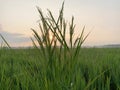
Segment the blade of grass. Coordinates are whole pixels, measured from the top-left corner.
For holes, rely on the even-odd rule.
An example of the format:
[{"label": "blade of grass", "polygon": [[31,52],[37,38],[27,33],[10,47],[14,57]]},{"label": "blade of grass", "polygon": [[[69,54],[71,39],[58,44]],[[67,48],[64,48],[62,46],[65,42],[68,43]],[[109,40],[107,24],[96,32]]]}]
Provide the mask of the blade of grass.
[{"label": "blade of grass", "polygon": [[10,45],[8,43],[4,37],[0,34],[0,36],[3,40],[7,46],[7,47],[11,49]]}]

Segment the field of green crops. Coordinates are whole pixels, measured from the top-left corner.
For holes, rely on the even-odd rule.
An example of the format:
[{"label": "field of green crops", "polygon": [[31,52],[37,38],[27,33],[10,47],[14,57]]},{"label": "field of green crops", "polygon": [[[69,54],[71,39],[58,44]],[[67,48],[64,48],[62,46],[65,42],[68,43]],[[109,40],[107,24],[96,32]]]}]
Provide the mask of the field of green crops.
[{"label": "field of green crops", "polygon": [[65,61],[58,61],[57,56],[56,58],[52,64],[52,67],[50,66],[48,61],[43,58],[40,53],[41,52],[36,49],[15,49],[13,50],[1,48],[0,51],[0,90],[120,90],[120,49],[118,48],[82,48],[80,52],[79,57],[75,60],[70,61],[68,56]]},{"label": "field of green crops", "polygon": [[59,12],[58,18],[55,18],[50,10],[48,10],[48,13],[46,17],[40,8],[39,10],[39,7],[37,7],[40,17],[39,27],[39,31],[38,33],[36,29],[31,29],[33,32],[33,36],[30,40],[34,43],[32,48],[22,49],[15,49],[11,48],[11,47],[5,38],[0,33],[0,38],[3,40],[4,44],[1,44],[0,51],[0,90],[120,90],[120,48],[82,48],[82,45],[90,33],[86,35],[84,35],[85,25],[79,34],[75,38],[75,28],[74,19],[73,15],[70,22],[69,22],[64,18],[63,13],[64,7],[64,3],[63,1],[62,7]]}]

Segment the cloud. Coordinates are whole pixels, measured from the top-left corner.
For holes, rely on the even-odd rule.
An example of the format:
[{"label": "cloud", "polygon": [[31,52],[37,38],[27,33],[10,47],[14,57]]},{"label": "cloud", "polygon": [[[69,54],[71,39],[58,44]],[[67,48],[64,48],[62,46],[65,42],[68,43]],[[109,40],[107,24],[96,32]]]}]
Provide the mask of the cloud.
[{"label": "cloud", "polygon": [[[22,43],[26,43],[31,41],[29,37],[24,36],[24,34],[16,33],[12,33],[5,31],[2,29],[2,25],[0,23],[0,34],[5,38],[8,43],[16,45],[15,44],[18,46],[18,44]],[[0,42],[2,42],[2,39],[0,37]]]}]

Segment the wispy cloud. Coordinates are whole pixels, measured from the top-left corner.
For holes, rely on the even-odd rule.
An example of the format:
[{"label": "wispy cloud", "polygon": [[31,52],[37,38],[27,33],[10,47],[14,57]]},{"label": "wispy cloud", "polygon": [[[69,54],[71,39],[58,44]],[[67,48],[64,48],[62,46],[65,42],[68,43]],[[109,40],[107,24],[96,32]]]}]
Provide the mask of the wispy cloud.
[{"label": "wispy cloud", "polygon": [[[12,33],[5,31],[2,29],[2,25],[0,23],[0,33],[8,42],[8,43],[16,45],[15,44],[18,46],[18,44],[23,43],[25,43],[30,42],[30,38],[25,36],[23,35],[25,34],[16,33]],[[0,37],[0,42],[2,42],[2,39]]]}]

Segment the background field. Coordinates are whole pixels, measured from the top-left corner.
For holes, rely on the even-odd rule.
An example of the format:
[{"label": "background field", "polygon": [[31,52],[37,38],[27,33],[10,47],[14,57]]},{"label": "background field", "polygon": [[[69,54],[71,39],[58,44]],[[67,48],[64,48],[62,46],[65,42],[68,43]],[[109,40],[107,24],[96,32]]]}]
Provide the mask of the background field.
[{"label": "background field", "polygon": [[50,90],[120,90],[120,48],[82,48],[79,55],[78,59],[70,61],[68,56],[66,60],[67,61],[61,61],[61,63],[56,59],[54,59],[54,63],[52,63],[52,68],[51,70],[49,66],[47,60],[45,60],[38,49],[9,49],[1,48],[0,51],[0,90]]},{"label": "background field", "polygon": [[[64,1],[60,10],[59,9],[59,13],[58,17],[54,16],[54,14],[49,10],[47,10],[47,15],[45,15],[39,7],[37,7],[38,13],[39,11],[39,16],[38,23],[39,31],[31,27],[32,35],[34,35],[30,38],[32,42],[33,47],[31,48],[27,48],[13,49],[9,43],[8,43],[6,38],[4,38],[4,35],[0,34],[0,38],[4,41],[1,43],[0,50],[0,90],[120,90],[120,48],[82,48],[82,46],[84,42],[91,32],[91,30],[88,34],[84,33],[85,29],[86,31],[86,26],[83,26],[82,30],[76,34],[75,31],[76,24],[74,24],[74,16],[72,16],[70,21],[66,20],[63,14],[64,8]],[[110,40],[112,38],[106,37]],[[111,35],[108,32],[107,35]],[[98,39],[97,42],[101,41]],[[95,36],[94,39],[97,39]],[[14,38],[11,40],[14,41]]]}]

